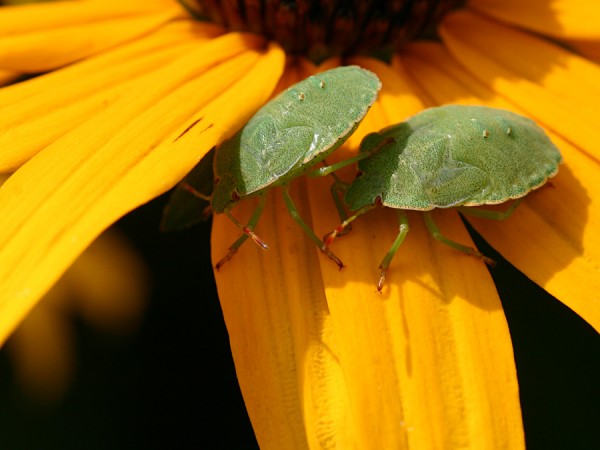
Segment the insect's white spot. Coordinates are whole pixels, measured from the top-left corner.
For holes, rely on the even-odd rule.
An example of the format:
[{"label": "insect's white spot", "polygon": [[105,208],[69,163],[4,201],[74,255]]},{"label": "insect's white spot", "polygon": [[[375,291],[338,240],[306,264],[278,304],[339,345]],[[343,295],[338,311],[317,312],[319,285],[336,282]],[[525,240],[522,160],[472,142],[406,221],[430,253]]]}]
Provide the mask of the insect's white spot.
[{"label": "insect's white spot", "polygon": [[490,134],[488,130],[484,130],[483,133],[483,138],[486,139],[488,138]]},{"label": "insect's white spot", "polygon": [[325,87],[325,83],[324,81],[320,81],[320,84],[319,85],[321,89],[324,89]]},{"label": "insect's white spot", "polygon": [[510,127],[508,127],[506,132],[508,136],[509,134],[509,137],[512,133],[512,128]]},{"label": "insect's white spot", "polygon": [[298,94],[298,98],[300,101],[304,101],[305,97],[305,94],[301,92]]}]

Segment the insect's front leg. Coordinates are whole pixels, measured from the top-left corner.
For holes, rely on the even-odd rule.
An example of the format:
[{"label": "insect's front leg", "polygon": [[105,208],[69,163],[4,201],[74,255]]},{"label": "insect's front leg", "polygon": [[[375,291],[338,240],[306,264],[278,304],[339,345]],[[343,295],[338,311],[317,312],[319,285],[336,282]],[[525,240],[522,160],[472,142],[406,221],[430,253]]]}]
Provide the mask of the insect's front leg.
[{"label": "insect's front leg", "polygon": [[310,177],[319,177],[328,175],[342,168],[360,161],[367,158],[380,151],[384,147],[389,144],[395,142],[394,138],[390,137],[383,138],[378,133],[372,133],[366,136],[361,144],[360,152],[355,156],[340,162],[322,167],[307,174]]},{"label": "insect's front leg", "polygon": [[230,220],[245,233],[237,239],[229,248],[228,252],[222,259],[218,261],[215,267],[218,270],[235,255],[239,248],[249,237],[258,245],[263,249],[268,250],[268,245],[257,235],[253,231],[264,209],[266,202],[266,195],[259,195],[259,202],[250,219],[246,225],[244,225],[240,222],[227,210],[225,213]]},{"label": "insect's front leg", "polygon": [[[339,216],[341,222],[348,220],[348,215],[345,204],[343,200],[343,196],[348,188],[348,184],[342,180],[334,173],[331,174],[334,179],[334,181],[330,187],[331,194]],[[345,229],[339,236],[346,234],[351,231],[352,227],[349,224]]]},{"label": "insect's front leg", "polygon": [[341,270],[344,266],[341,260],[327,248],[322,240],[318,238],[314,231],[305,223],[295,205],[290,195],[288,185],[282,185],[283,195],[284,201],[292,218],[305,232],[312,241],[318,246],[322,253],[328,256],[331,260],[335,262],[339,269]]},{"label": "insect's front leg", "polygon": [[323,249],[327,249],[337,237],[343,235],[352,222],[365,213],[370,210],[376,207],[381,205],[381,199],[377,198],[376,202],[372,204],[364,206],[356,211],[353,215],[349,217],[345,220],[332,231],[324,236],[323,243]]}]

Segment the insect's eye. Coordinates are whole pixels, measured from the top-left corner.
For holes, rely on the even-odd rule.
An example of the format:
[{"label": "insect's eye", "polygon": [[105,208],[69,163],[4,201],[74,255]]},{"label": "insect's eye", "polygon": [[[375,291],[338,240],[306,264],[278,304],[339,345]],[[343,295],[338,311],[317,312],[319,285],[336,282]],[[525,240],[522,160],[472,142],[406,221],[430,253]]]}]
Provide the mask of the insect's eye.
[{"label": "insect's eye", "polygon": [[237,202],[241,200],[241,198],[236,190],[235,190],[231,193],[231,197],[232,201]]}]

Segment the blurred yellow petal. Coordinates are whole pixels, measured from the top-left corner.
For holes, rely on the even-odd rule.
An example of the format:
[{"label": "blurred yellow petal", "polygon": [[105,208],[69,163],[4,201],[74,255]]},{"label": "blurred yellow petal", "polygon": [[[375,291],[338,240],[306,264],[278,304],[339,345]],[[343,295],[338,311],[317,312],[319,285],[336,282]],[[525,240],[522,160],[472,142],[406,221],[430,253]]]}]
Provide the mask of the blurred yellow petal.
[{"label": "blurred yellow petal", "polygon": [[[393,263],[383,295],[377,294],[378,265],[398,231],[394,213],[386,209],[361,217],[350,234],[340,239],[333,249],[348,266],[340,272],[332,262],[322,256],[291,219],[276,189],[270,197],[256,232],[268,242],[277,243],[266,252],[248,243],[215,275],[241,387],[261,449],[322,448],[380,449],[385,448],[524,448],[516,375],[510,338],[498,296],[484,264],[433,241],[421,222],[419,214],[411,214],[411,231]],[[410,89],[412,83],[381,63],[359,58],[352,61],[377,72],[384,82],[382,94],[359,129],[365,134],[418,111],[423,105]],[[292,193],[303,216],[320,234],[339,224],[329,192],[330,179],[310,180],[310,190],[303,179],[294,181]],[[213,261],[219,260],[240,233],[226,218],[216,215],[213,226]],[[455,212],[438,214],[439,223],[446,233],[464,243],[470,240]],[[249,217],[254,202],[249,199],[234,210],[237,217]]]},{"label": "blurred yellow petal", "polygon": [[65,303],[67,295],[67,289],[64,283],[57,283],[38,306],[32,310],[21,323],[11,338],[8,349],[15,372],[16,381],[29,396],[39,401],[52,403],[61,400],[73,377],[75,352],[72,325]]},{"label": "blurred yellow petal", "polygon": [[475,13],[463,11],[449,14],[440,25],[440,33],[445,44],[456,60],[468,70],[483,84],[525,110],[530,116],[571,142],[594,158],[600,158],[600,153],[595,143],[600,106],[596,99],[600,97],[600,67],[553,44],[509,27],[498,24]]},{"label": "blurred yellow petal", "polygon": [[149,2],[150,7],[144,8],[137,2],[118,2],[83,1],[79,2],[58,2],[40,6],[39,5],[4,7],[0,9],[0,62],[0,68],[24,72],[40,72],[57,68],[107,49],[149,32],[171,19],[182,14],[181,6],[174,2]]},{"label": "blurred yellow petal", "polygon": [[17,72],[8,70],[0,69],[0,86],[2,86],[11,82],[18,78],[21,75]]},{"label": "blurred yellow petal", "polygon": [[594,0],[470,0],[468,6],[502,21],[543,34],[560,38],[578,38],[585,39],[600,38],[600,3]]},{"label": "blurred yellow petal", "polygon": [[78,125],[129,94],[136,86],[153,77],[160,79],[165,70],[164,66],[178,59],[183,66],[187,54],[204,44],[219,32],[219,28],[209,25],[194,25],[190,22],[178,22],[169,24],[144,38],[73,65],[60,71],[45,75],[1,89],[0,97],[0,111],[0,172],[13,171],[39,151]]},{"label": "blurred yellow petal", "polygon": [[[600,257],[600,237],[598,231],[600,224],[600,187],[597,182],[600,177],[600,168],[597,161],[590,158],[559,136],[547,130],[551,138],[561,150],[565,161],[556,177],[551,180],[550,186],[533,193],[522,203],[508,220],[501,222],[466,217],[495,249],[530,278],[571,308],[600,331],[600,305],[597,293],[600,292],[600,279],[598,272]],[[483,104],[512,110],[527,115],[529,111],[522,109],[482,84],[470,73],[460,66],[441,45],[428,43],[410,45],[403,56],[406,66],[413,76],[438,104],[448,103]]]},{"label": "blurred yellow petal", "polygon": [[71,381],[76,363],[76,352],[72,317],[76,315],[102,331],[123,334],[135,330],[140,321],[148,292],[148,279],[144,264],[139,256],[125,239],[115,232],[108,231],[95,240],[25,318],[10,337],[7,348],[14,367],[17,381],[25,392],[35,400],[45,402],[55,402],[61,399]]},{"label": "blurred yellow petal", "polygon": [[600,40],[591,41],[575,40],[569,40],[568,44],[572,47],[578,52],[585,56],[589,59],[595,61],[596,63],[600,63]]},{"label": "blurred yellow petal", "polygon": [[75,302],[74,306],[77,313],[90,324],[106,332],[123,334],[136,330],[141,320],[149,289],[149,275],[141,257],[124,237],[114,231],[109,230],[98,237],[77,259],[61,278],[67,280],[70,293]]},{"label": "blurred yellow petal", "polygon": [[8,213],[0,217],[0,341],[4,340],[18,322],[83,249],[104,229],[122,215],[169,189],[183,177],[211,147],[238,129],[266,99],[278,79],[285,55],[273,44],[265,53],[252,49],[262,43],[261,39],[244,35],[230,34],[205,45],[139,80],[126,95],[40,152],[8,179],[0,189],[0,208]]}]

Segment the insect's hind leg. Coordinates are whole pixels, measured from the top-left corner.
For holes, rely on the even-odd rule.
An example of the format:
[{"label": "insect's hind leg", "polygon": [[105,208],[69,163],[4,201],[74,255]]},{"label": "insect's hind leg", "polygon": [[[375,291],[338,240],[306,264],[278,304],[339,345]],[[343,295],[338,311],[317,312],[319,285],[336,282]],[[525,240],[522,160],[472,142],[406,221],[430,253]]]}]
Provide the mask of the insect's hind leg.
[{"label": "insect's hind leg", "polygon": [[[339,216],[341,222],[345,222],[348,218],[348,214],[346,209],[345,204],[341,197],[346,191],[348,187],[348,183],[345,182],[338,177],[335,173],[331,173],[331,175],[334,179],[334,181],[330,187],[331,194]],[[346,234],[352,230],[351,224],[347,224],[349,225],[342,231],[337,236],[341,236]]]},{"label": "insect's hind leg", "polygon": [[489,265],[495,265],[495,261],[492,259],[486,256],[474,248],[458,243],[444,236],[434,222],[430,212],[423,212],[423,215],[426,226],[431,235],[437,240],[455,249],[476,257],[479,258]]},{"label": "insect's hind leg", "polygon": [[378,291],[381,292],[391,262],[396,252],[404,240],[409,230],[408,219],[407,214],[402,210],[397,210],[397,213],[399,221],[399,232],[394,242],[382,261],[379,266],[380,272],[380,277],[377,286]]},{"label": "insect's hind leg", "polygon": [[239,248],[248,238],[252,238],[253,241],[262,248],[266,250],[268,249],[268,245],[258,236],[253,231],[264,209],[266,202],[266,195],[259,195],[259,202],[246,226],[240,222],[228,211],[225,212],[228,218],[239,228],[245,233],[231,245],[227,254],[222,259],[218,261],[215,267],[218,270],[228,261],[232,258]]},{"label": "insect's hind leg", "polygon": [[513,213],[517,207],[523,199],[522,197],[513,202],[505,211],[496,211],[477,208],[473,207],[463,206],[457,208],[460,212],[466,215],[488,219],[502,221],[508,219]]},{"label": "insect's hind leg", "polygon": [[294,220],[304,231],[314,243],[318,246],[322,253],[328,256],[334,262],[341,270],[344,266],[341,260],[327,248],[325,244],[304,221],[301,217],[289,193],[289,185],[283,185],[282,188],[284,201],[291,216]]}]

